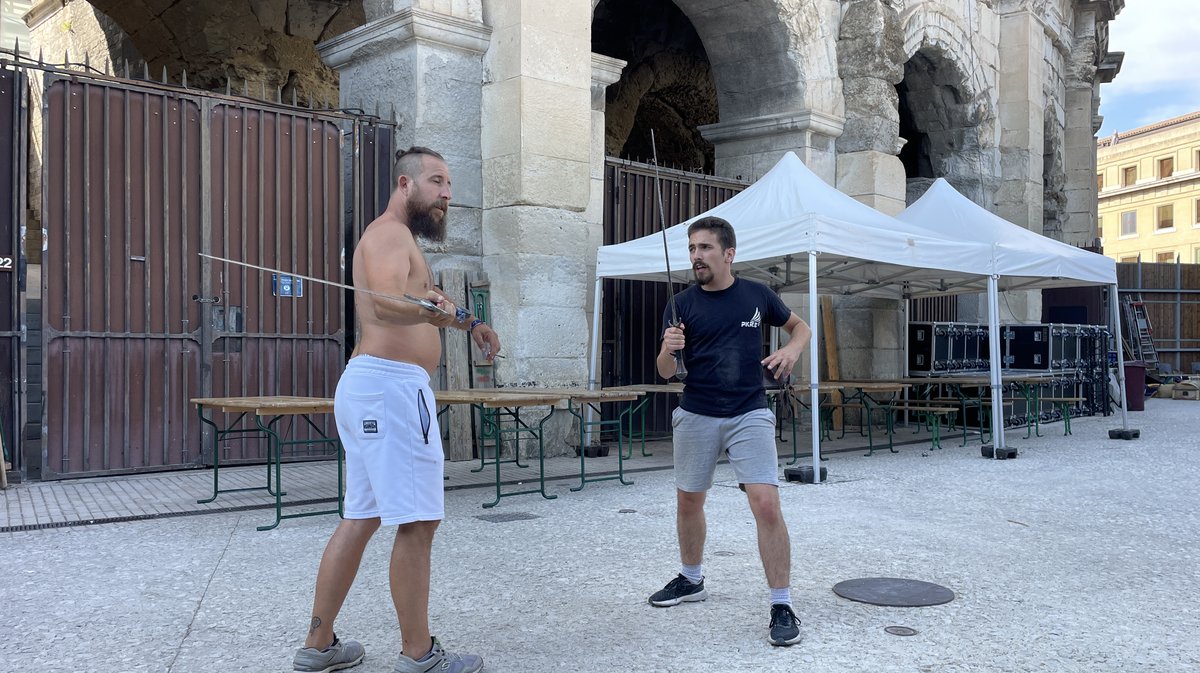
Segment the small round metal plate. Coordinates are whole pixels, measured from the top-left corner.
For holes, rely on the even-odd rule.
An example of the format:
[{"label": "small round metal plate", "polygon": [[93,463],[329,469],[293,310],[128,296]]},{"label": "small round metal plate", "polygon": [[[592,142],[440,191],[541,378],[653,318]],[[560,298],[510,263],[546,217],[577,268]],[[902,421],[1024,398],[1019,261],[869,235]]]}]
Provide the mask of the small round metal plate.
[{"label": "small round metal plate", "polygon": [[914,607],[938,605],[952,601],[955,595],[952,591],[942,586],[918,580],[876,577],[855,579],[841,582],[834,586],[833,590],[837,595],[850,600],[876,605],[898,607]]},{"label": "small round metal plate", "polygon": [[733,556],[736,554],[731,551],[720,550],[713,552],[713,556]]},{"label": "small round metal plate", "polygon": [[916,630],[909,627],[901,626],[889,626],[884,629],[887,633],[898,636],[913,636],[918,633]]},{"label": "small round metal plate", "polygon": [[627,508],[623,508],[618,510],[618,513],[636,513],[636,509]]}]

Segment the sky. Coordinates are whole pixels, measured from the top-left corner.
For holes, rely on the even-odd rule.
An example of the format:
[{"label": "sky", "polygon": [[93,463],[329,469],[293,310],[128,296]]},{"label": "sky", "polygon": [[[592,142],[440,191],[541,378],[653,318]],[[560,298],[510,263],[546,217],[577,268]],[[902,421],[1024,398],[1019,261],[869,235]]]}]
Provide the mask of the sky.
[{"label": "sky", "polygon": [[1200,110],[1200,0],[1126,0],[1125,8],[1110,24],[1109,52],[1125,52],[1122,68],[1114,80],[1100,87],[1100,114],[1105,118],[1098,138]]}]

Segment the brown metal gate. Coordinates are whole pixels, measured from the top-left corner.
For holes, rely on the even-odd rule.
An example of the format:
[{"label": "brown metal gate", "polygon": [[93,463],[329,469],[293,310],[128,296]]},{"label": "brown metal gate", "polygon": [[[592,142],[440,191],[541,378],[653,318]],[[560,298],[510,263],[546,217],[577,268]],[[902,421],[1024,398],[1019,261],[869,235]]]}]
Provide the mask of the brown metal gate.
[{"label": "brown metal gate", "polygon": [[[670,298],[666,283],[606,279],[603,286],[602,357],[601,386],[614,386],[661,382],[654,366],[663,313]],[[604,245],[620,243],[660,231],[662,227],[655,197],[655,173],[654,166],[608,157],[605,166]],[[666,227],[677,224],[724,202],[745,188],[748,183],[670,169],[660,169],[661,190]],[[646,432],[656,434],[669,433],[669,417],[674,401],[655,395],[647,412]],[[690,269],[671,269],[677,292],[693,279]]]},{"label": "brown metal gate", "polygon": [[21,356],[22,326],[21,294],[24,269],[21,228],[25,212],[25,184],[28,119],[26,112],[27,80],[23,71],[0,66],[0,439],[3,448],[0,469],[4,469],[4,462],[10,462],[15,469],[22,470],[22,452],[19,444],[22,394]]},{"label": "brown metal gate", "polygon": [[[203,253],[343,283],[342,259],[348,221],[344,214],[344,136],[358,140],[360,119],[339,113],[308,110],[156,84],[58,71],[46,73],[43,172],[46,242],[43,277],[45,422],[43,479],[196,465],[212,459],[200,449],[209,443],[188,399],[199,396],[286,395],[332,396],[345,361],[345,293],[337,288],[202,258]],[[262,440],[232,440],[221,445],[222,461],[262,461],[265,456]],[[297,423],[293,438],[307,437],[311,429]],[[333,433],[333,421],[319,418],[321,431]]]}]

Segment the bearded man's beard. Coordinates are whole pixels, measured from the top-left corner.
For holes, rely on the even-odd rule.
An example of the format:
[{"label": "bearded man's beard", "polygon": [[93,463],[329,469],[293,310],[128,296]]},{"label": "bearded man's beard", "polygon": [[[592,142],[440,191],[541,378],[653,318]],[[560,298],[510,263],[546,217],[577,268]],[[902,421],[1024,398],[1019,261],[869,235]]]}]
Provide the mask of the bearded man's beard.
[{"label": "bearded man's beard", "polygon": [[431,203],[424,206],[411,202],[407,205],[407,213],[408,225],[414,236],[421,237],[434,242],[445,241],[447,213],[439,208],[437,202]]}]

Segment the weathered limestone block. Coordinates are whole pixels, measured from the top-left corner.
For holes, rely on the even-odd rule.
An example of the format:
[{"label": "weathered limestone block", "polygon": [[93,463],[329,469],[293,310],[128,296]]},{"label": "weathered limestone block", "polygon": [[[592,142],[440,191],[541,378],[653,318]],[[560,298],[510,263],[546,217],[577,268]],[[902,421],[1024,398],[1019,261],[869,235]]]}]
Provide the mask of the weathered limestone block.
[{"label": "weathered limestone block", "polygon": [[892,154],[873,151],[860,151],[851,153],[843,153],[838,156],[836,185],[839,190],[876,209],[890,215],[896,215],[906,207],[904,197],[906,186],[905,169],[898,157]]},{"label": "weathered limestone block", "polygon": [[786,151],[794,151],[808,168],[830,184],[834,184],[836,173],[835,140],[842,130],[843,119],[812,111],[719,123],[701,127],[700,131],[715,147],[718,174],[752,181],[769,171]]},{"label": "weathered limestone block", "polygon": [[487,48],[491,32],[481,24],[422,10],[409,9],[381,18],[318,46],[323,57],[342,74],[342,106],[394,112],[399,123],[396,142],[399,149],[415,144],[429,147],[444,155],[452,171],[454,204],[481,208],[483,200],[482,158],[480,149],[482,52]]},{"label": "weathered limestone block", "polygon": [[474,22],[484,22],[482,0],[362,0],[362,5],[367,21],[373,21],[407,9],[419,9],[464,19]]},{"label": "weathered limestone block", "polygon": [[895,153],[899,150],[896,140],[899,130],[898,99],[895,87],[904,77],[904,63],[907,59],[902,47],[903,37],[900,21],[895,9],[877,0],[851,0],[842,21],[837,46],[839,72],[842,76],[847,118],[843,132],[837,141],[837,150],[842,153],[868,150]]}]

